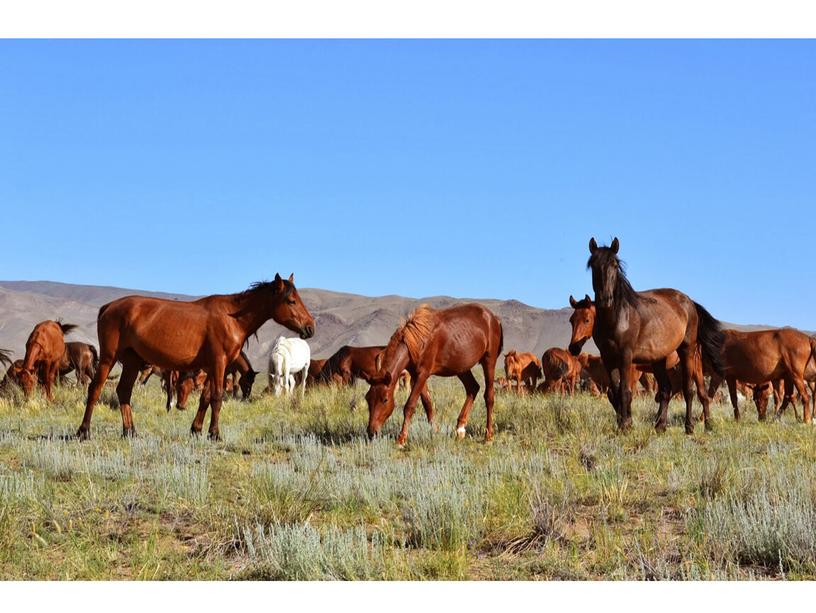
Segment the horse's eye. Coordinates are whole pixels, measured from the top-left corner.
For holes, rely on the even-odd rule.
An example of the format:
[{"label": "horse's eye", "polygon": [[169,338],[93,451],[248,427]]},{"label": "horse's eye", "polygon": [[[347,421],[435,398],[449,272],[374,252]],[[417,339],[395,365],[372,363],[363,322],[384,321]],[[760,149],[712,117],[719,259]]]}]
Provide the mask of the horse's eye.
[{"label": "horse's eye", "polygon": [[295,305],[295,300],[291,299],[290,299],[286,302],[290,305]]}]

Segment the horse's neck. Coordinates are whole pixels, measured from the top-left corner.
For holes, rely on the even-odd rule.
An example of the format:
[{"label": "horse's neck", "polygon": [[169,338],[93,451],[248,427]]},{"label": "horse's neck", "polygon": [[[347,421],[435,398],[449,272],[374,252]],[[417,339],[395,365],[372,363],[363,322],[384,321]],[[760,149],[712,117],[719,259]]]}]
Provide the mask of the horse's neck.
[{"label": "horse's neck", "polygon": [[394,354],[393,358],[388,363],[384,364],[384,369],[391,373],[392,381],[395,381],[402,372],[411,362],[411,358],[407,347],[404,342],[401,342]]},{"label": "horse's neck", "polygon": [[234,320],[238,323],[245,335],[247,337],[253,334],[267,321],[272,318],[271,311],[267,303],[259,293],[250,292],[245,294],[239,294],[226,297],[230,302],[230,313]]}]

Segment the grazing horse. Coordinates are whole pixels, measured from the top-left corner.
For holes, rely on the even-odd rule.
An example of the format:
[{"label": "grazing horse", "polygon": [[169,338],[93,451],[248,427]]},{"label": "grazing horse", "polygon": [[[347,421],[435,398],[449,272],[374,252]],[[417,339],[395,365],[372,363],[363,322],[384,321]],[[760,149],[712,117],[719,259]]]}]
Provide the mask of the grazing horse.
[{"label": "grazing horse", "polygon": [[478,304],[465,304],[445,309],[435,310],[424,304],[413,312],[406,322],[395,331],[379,360],[380,368],[375,376],[370,379],[371,386],[366,395],[369,411],[368,435],[373,438],[394,410],[394,391],[400,374],[406,369],[411,375],[412,387],[404,408],[404,420],[397,442],[403,446],[407,439],[409,425],[418,400],[421,396],[429,422],[433,423],[433,405],[425,387],[431,375],[447,377],[457,376],[465,387],[466,399],[457,421],[457,437],[464,437],[470,411],[480,387],[471,370],[478,362],[482,366],[486,387],[484,396],[487,412],[486,442],[493,438],[494,377],[496,362],[502,350],[503,333],[500,321],[491,311]]},{"label": "grazing horse", "polygon": [[582,366],[580,361],[564,349],[554,347],[545,351],[541,360],[545,381],[542,387],[543,392],[559,391],[562,396],[568,394],[573,397],[576,384],[580,377]]},{"label": "grazing horse", "polygon": [[65,348],[64,336],[78,326],[71,324],[66,324],[59,321],[47,320],[36,325],[29,337],[26,344],[26,352],[21,370],[19,374],[19,380],[26,397],[30,397],[37,382],[38,375],[42,378],[48,400],[53,401],[52,387],[57,377]]},{"label": "grazing horse", "polygon": [[505,355],[505,374],[509,381],[516,381],[516,393],[521,393],[524,385],[531,390],[535,390],[539,378],[543,376],[542,369],[542,363],[534,354],[527,352],[519,352],[512,350]]},{"label": "grazing horse", "polygon": [[99,362],[97,350],[93,345],[87,343],[74,341],[65,343],[65,350],[60,364],[59,375],[61,378],[72,372],[76,373],[77,385],[86,386],[92,380]]},{"label": "grazing horse", "polygon": [[[727,383],[736,421],[740,418],[736,385],[737,381],[755,385],[783,379],[785,383],[785,397],[776,414],[780,416],[791,401],[794,386],[798,392],[803,404],[803,421],[810,424],[812,418],[811,399],[805,381],[807,366],[816,359],[816,339],[792,328],[782,328],[749,332],[742,332],[735,330],[724,330],[724,341],[721,354],[724,373],[711,375],[710,389],[715,390],[725,378]],[[759,420],[765,420],[765,407],[758,406]]]},{"label": "grazing horse", "polygon": [[224,374],[228,365],[237,358],[248,337],[271,319],[307,338],[313,336],[315,327],[314,319],[302,302],[293,282],[293,275],[287,281],[276,275],[274,281],[257,283],[241,293],[209,296],[189,302],[137,296],[124,297],[100,307],[97,321],[100,349],[100,364],[89,390],[85,413],[77,434],[80,439],[88,439],[93,410],[112,367],[118,359],[123,366],[117,390],[123,422],[123,436],[135,434],[131,406],[132,389],[140,370],[146,362],[167,369],[187,370],[202,369],[208,374],[208,384],[201,395],[198,411],[191,427],[193,435],[201,432],[207,408],[212,405],[209,437],[219,439],[219,416],[223,398]]},{"label": "grazing horse", "polygon": [[[181,411],[186,410],[186,405],[190,395],[195,390],[203,390],[207,383],[207,374],[203,369],[196,371],[185,371],[181,372],[175,371],[168,371],[172,373],[172,384],[174,387],[176,395],[176,408]],[[166,408],[169,412],[170,407]]]},{"label": "grazing horse", "polygon": [[247,402],[250,398],[255,379],[258,372],[253,369],[249,360],[244,351],[241,351],[236,359],[230,364],[225,372],[225,388],[226,386],[226,377],[231,376],[232,380],[232,386],[231,391],[233,399],[237,398],[239,386],[241,390],[243,399]]},{"label": "grazing horse", "polygon": [[337,350],[325,363],[320,373],[320,379],[328,383],[335,383],[341,385],[352,385],[358,377],[368,382],[378,371],[376,363],[377,356],[384,350],[386,346],[377,346],[355,347],[346,345]]},{"label": "grazing horse", "polygon": [[275,377],[274,390],[276,396],[280,395],[282,386],[284,388],[287,396],[292,392],[294,385],[293,373],[300,373],[302,378],[301,389],[301,398],[305,393],[306,381],[308,369],[310,364],[310,347],[304,340],[296,338],[287,338],[279,336],[271,348],[269,356],[269,375]]},{"label": "grazing horse", "polygon": [[[699,345],[703,356],[717,372],[722,372],[720,357],[723,338],[719,322],[701,306],[679,291],[672,289],[658,289],[640,292],[634,290],[626,277],[622,262],[618,259],[619,241],[616,237],[609,247],[599,247],[593,237],[589,244],[590,256],[587,266],[591,269],[596,311],[593,338],[612,382],[610,399],[617,413],[619,429],[624,430],[631,428],[631,390],[632,364],[650,364],[659,386],[659,408],[655,428],[659,432],[665,431],[671,390],[667,362],[676,351],[679,356],[686,407],[685,432],[693,434],[694,422],[692,417],[693,379],[699,390],[704,390],[702,368],[695,368],[695,355]],[[704,391],[700,394],[706,427],[710,428],[708,398]]]}]

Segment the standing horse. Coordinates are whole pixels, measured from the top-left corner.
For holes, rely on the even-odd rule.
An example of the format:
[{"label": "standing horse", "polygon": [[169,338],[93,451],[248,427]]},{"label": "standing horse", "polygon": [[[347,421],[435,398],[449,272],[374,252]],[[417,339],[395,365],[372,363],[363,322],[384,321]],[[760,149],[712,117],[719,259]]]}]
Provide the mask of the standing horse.
[{"label": "standing horse", "polygon": [[28,338],[26,345],[26,351],[19,377],[20,383],[26,397],[30,397],[37,382],[38,376],[42,378],[48,400],[53,401],[52,387],[57,377],[65,349],[64,336],[78,326],[71,324],[65,324],[60,321],[53,321],[49,320],[37,324]]},{"label": "standing horse", "polygon": [[574,397],[575,387],[581,377],[582,363],[565,349],[554,347],[545,351],[541,358],[542,369],[545,379],[541,389],[543,393],[558,391],[561,396],[569,395]]},{"label": "standing horse", "polygon": [[273,345],[269,355],[269,375],[275,377],[274,390],[276,396],[280,395],[282,385],[284,388],[287,396],[291,393],[294,387],[294,379],[293,374],[300,373],[302,379],[301,388],[301,398],[305,393],[306,381],[308,369],[310,364],[310,349],[308,343],[301,339],[279,336]]},{"label": "standing horse", "polygon": [[376,363],[377,356],[384,350],[386,346],[374,346],[356,347],[345,345],[336,351],[325,363],[318,377],[323,381],[340,385],[352,385],[358,377],[368,382],[378,371]]},{"label": "standing horse", "polygon": [[429,422],[433,423],[433,405],[426,389],[427,379],[433,375],[446,377],[457,376],[465,387],[466,399],[457,421],[457,436],[464,437],[470,411],[480,387],[471,370],[478,362],[483,368],[486,389],[484,395],[487,412],[486,442],[493,438],[494,377],[496,362],[502,350],[503,333],[500,321],[491,311],[478,304],[466,304],[436,311],[424,304],[415,310],[404,325],[396,330],[378,361],[381,367],[378,373],[370,379],[371,386],[366,395],[369,411],[368,435],[373,438],[394,410],[394,392],[399,377],[404,369],[411,374],[412,388],[404,408],[404,420],[397,442],[403,446],[407,439],[409,425],[418,400],[421,395]]},{"label": "standing horse", "polygon": [[100,364],[89,390],[85,413],[77,434],[80,439],[88,439],[93,410],[112,367],[118,359],[123,366],[117,390],[123,422],[123,436],[135,435],[130,401],[132,389],[141,368],[146,362],[163,368],[183,370],[203,369],[208,375],[208,384],[201,395],[198,411],[191,427],[193,435],[201,432],[207,408],[212,405],[209,437],[219,439],[219,416],[223,398],[224,375],[227,365],[237,358],[248,337],[271,319],[307,338],[313,336],[315,327],[314,319],[302,302],[293,282],[293,275],[287,281],[276,275],[274,281],[256,283],[242,293],[210,296],[189,302],[137,296],[124,297],[107,304],[100,309],[97,321],[100,349]]},{"label": "standing horse", "polygon": [[519,352],[512,350],[505,355],[505,374],[509,381],[516,381],[516,393],[523,393],[525,387],[534,391],[536,388],[538,379],[543,376],[541,361],[534,354],[527,352]]},{"label": "standing horse", "polygon": [[96,349],[93,345],[86,343],[77,341],[65,343],[65,349],[60,366],[59,375],[61,378],[73,371],[76,375],[77,385],[85,386],[89,384],[93,377],[98,366],[98,354]]},{"label": "standing horse", "polygon": [[[617,413],[619,429],[624,430],[631,428],[631,390],[632,364],[651,364],[659,389],[659,408],[655,428],[659,432],[665,431],[671,390],[667,361],[675,351],[679,357],[686,405],[685,432],[693,434],[694,424],[692,416],[693,391],[692,379],[699,390],[704,390],[702,368],[695,368],[695,355],[699,345],[703,356],[717,372],[722,372],[720,355],[723,339],[720,324],[701,306],[679,291],[672,289],[658,289],[640,292],[634,290],[626,277],[622,262],[618,259],[619,241],[615,238],[610,247],[599,247],[593,237],[589,244],[590,256],[587,267],[591,269],[596,311],[593,338],[599,350],[612,383],[610,399]],[[708,397],[702,392],[705,427],[710,428]]]}]

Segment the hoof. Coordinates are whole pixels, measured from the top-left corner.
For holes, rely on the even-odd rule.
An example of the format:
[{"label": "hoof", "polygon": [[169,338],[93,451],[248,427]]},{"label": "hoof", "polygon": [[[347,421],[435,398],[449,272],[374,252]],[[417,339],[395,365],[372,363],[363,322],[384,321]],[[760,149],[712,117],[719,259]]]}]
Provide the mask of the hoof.
[{"label": "hoof", "polygon": [[83,441],[90,440],[90,431],[91,430],[80,427],[77,432],[76,436],[78,440]]},{"label": "hoof", "polygon": [[128,428],[123,428],[122,437],[125,438],[133,438],[137,436],[136,430],[135,427],[134,428],[126,429]]},{"label": "hoof", "polygon": [[686,435],[693,435],[694,433],[694,426],[692,425],[686,425],[685,430]]},{"label": "hoof", "polygon": [[464,439],[466,434],[466,430],[465,426],[459,426],[456,431],[456,435],[458,439]]},{"label": "hoof", "polygon": [[713,432],[714,430],[713,424],[710,420],[706,420],[705,423],[705,428],[706,432]]},{"label": "hoof", "polygon": [[208,439],[216,442],[221,440],[220,434],[218,432],[212,433],[214,432],[210,432],[208,435]]},{"label": "hoof", "polygon": [[661,433],[661,434],[665,432],[668,426],[664,423],[657,423],[655,426],[655,430],[657,433]]},{"label": "hoof", "polygon": [[178,411],[186,411],[186,406],[182,406],[178,405],[176,407]]},{"label": "hoof", "polygon": [[201,435],[201,431],[200,429],[196,429],[193,427],[191,427],[190,432],[191,436],[199,436]]}]

